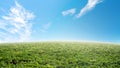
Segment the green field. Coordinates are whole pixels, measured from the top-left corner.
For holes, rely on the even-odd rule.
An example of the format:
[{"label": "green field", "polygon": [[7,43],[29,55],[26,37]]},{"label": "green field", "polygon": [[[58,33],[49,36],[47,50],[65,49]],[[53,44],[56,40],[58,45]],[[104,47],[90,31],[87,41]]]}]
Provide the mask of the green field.
[{"label": "green field", "polygon": [[0,68],[119,68],[120,66],[120,46],[119,44],[115,44],[99,43],[94,43],[70,42],[36,42],[32,43],[8,43],[0,44]]}]

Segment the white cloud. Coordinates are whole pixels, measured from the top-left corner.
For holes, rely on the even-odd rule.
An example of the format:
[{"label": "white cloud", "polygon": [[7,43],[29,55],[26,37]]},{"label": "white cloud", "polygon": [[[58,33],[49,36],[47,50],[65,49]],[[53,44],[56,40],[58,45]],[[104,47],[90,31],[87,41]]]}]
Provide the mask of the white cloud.
[{"label": "white cloud", "polygon": [[0,34],[1,32],[0,39],[2,41],[9,41],[7,42],[15,41],[13,42],[18,41],[24,41],[29,40],[30,34],[31,36],[31,33],[32,29],[31,31],[32,23],[30,23],[30,19],[31,21],[35,16],[35,15],[27,10],[23,7],[17,2],[15,2],[15,6],[11,7],[9,12],[6,16],[2,16],[2,18],[0,20]]},{"label": "white cloud", "polygon": [[95,7],[98,3],[102,2],[102,0],[88,0],[88,2],[84,8],[82,8],[82,9],[78,15],[76,16],[77,18],[81,17],[81,16]]},{"label": "white cloud", "polygon": [[76,10],[77,9],[73,8],[62,12],[63,17],[64,16],[68,15],[72,15],[75,14]]},{"label": "white cloud", "polygon": [[45,32],[49,29],[47,28],[50,28],[51,24],[50,21],[49,23],[47,23],[43,25],[41,30],[39,31],[43,32]]}]

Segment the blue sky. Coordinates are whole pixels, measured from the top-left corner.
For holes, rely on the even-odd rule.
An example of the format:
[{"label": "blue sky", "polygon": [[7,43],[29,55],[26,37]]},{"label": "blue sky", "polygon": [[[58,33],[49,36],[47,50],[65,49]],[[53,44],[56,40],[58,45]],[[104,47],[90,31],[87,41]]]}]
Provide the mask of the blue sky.
[{"label": "blue sky", "polygon": [[10,42],[15,41],[15,42],[20,41],[48,41],[55,40],[53,41],[66,40],[81,40],[92,41],[111,42],[120,43],[120,8],[119,0],[74,0],[29,0],[4,0],[0,2],[0,40],[1,42],[8,41]]}]

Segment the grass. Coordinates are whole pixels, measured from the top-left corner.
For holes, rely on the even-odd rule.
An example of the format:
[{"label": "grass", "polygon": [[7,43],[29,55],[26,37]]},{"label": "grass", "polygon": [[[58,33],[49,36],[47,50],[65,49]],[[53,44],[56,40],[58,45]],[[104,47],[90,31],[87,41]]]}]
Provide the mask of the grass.
[{"label": "grass", "polygon": [[72,42],[37,42],[35,43],[8,43],[0,44],[0,68],[119,68],[120,66],[120,45],[115,44],[97,43],[90,43]]}]

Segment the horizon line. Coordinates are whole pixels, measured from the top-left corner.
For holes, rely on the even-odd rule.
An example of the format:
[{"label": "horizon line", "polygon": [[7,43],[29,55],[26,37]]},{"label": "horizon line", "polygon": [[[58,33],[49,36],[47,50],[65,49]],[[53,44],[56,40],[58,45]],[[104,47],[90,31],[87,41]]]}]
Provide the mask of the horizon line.
[{"label": "horizon line", "polygon": [[86,43],[101,43],[114,44],[120,44],[120,42],[115,42],[105,41],[101,41],[89,40],[34,40],[32,41],[0,41],[0,43],[27,43],[32,42],[30,43],[39,42],[80,42],[83,43],[81,42]]}]

